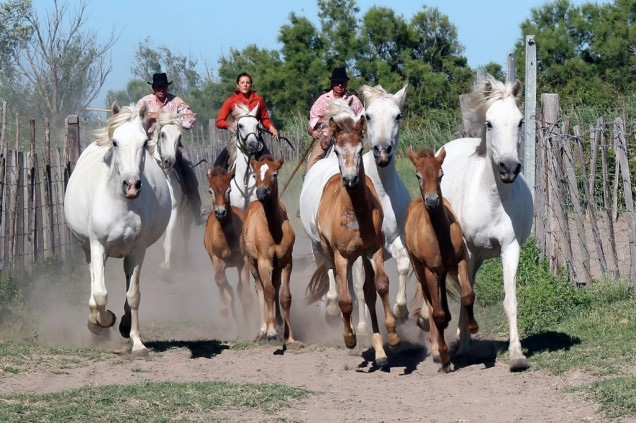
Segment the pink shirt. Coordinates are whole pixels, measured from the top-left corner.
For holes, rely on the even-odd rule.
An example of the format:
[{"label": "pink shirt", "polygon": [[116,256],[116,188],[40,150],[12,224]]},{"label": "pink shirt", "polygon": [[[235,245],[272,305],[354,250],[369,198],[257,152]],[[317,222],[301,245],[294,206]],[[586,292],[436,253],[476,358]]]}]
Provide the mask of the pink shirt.
[{"label": "pink shirt", "polygon": [[[161,103],[154,94],[150,94],[143,97],[138,101],[137,106],[139,109],[145,102],[147,107],[147,112],[153,112],[168,111],[177,114],[183,114],[180,122],[182,127],[186,129],[191,129],[194,125],[196,121],[196,115],[191,110],[187,103],[179,97],[172,94],[167,94],[166,97],[165,102]],[[154,131],[155,123],[148,129],[148,133],[152,133]]]},{"label": "pink shirt", "polygon": [[[314,129],[321,119],[326,115],[328,108],[328,103],[335,98],[333,94],[333,90],[330,91],[320,96],[314,103],[311,108],[310,112],[309,127]],[[363,111],[364,107],[360,100],[353,94],[346,92],[342,99],[347,100],[353,97],[353,102],[351,106],[354,112],[358,114]],[[328,128],[325,125],[321,130],[323,135],[327,135]]]}]

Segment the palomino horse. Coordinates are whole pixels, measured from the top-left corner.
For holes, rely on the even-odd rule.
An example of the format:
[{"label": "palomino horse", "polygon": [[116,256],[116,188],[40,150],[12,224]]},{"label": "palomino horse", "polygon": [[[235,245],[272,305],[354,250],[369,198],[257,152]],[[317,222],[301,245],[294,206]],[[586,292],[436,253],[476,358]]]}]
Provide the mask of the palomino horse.
[{"label": "palomino horse", "polygon": [[220,299],[220,311],[223,318],[228,322],[228,310],[230,310],[235,323],[237,321],[234,306],[234,298],[233,291],[228,282],[225,270],[229,267],[236,267],[239,278],[239,293],[246,322],[252,310],[252,299],[249,289],[249,266],[245,252],[245,247],[242,235],[243,225],[243,211],[230,205],[230,185],[234,176],[233,172],[228,173],[223,167],[208,168],[209,191],[212,196],[212,212],[208,218],[205,230],[204,245],[209,255],[215,270],[215,280],[219,289]]},{"label": "palomino horse", "polygon": [[292,299],[289,285],[293,261],[292,257],[295,235],[283,203],[279,201],[277,174],[284,161],[283,158],[276,160],[265,154],[258,161],[252,160],[251,165],[256,176],[256,193],[258,201],[250,203],[246,212],[243,232],[244,242],[260,303],[261,325],[258,337],[267,336],[268,341],[277,339],[276,324],[276,317],[280,318],[279,300],[283,310],[284,326],[283,335],[286,346],[295,347],[300,345],[293,337],[290,313]]},{"label": "palomino horse", "polygon": [[257,118],[258,108],[258,104],[250,111],[245,104],[236,104],[232,113],[234,120],[233,124],[229,128],[231,136],[230,141],[228,146],[229,160],[234,170],[235,176],[232,183],[232,188],[230,196],[231,204],[245,211],[248,204],[257,199],[256,195],[254,173],[250,166],[250,160],[262,149],[263,143],[262,137],[259,130],[259,122]]},{"label": "palomino horse", "polygon": [[187,251],[192,223],[186,197],[178,173],[175,168],[177,149],[182,136],[178,115],[165,111],[158,113],[156,121],[156,127],[152,135],[152,141],[157,146],[154,156],[163,169],[168,181],[172,203],[170,219],[166,231],[163,245],[164,251],[164,260],[160,267],[162,277],[170,278],[170,273],[174,259],[173,247],[179,220],[181,220],[182,233],[187,257]]},{"label": "palomino horse", "polygon": [[[530,366],[522,352],[518,334],[517,321],[516,279],[521,246],[530,234],[533,212],[532,196],[529,188],[520,172],[521,166],[518,155],[519,133],[523,123],[522,115],[516,103],[516,98],[521,90],[520,81],[505,85],[488,74],[477,80],[468,98],[467,106],[474,123],[480,126],[482,135],[478,138],[467,138],[454,140],[445,145],[446,159],[443,165],[445,177],[442,182],[442,191],[453,207],[462,228],[469,255],[469,273],[473,279],[484,260],[501,255],[503,268],[505,297],[504,308],[508,318],[510,334],[510,360],[509,367],[511,371],[524,370]],[[460,338],[460,354],[467,351],[470,341],[465,313],[461,311],[459,324]]]},{"label": "palomino horse", "polygon": [[[406,85],[394,94],[387,93],[380,85],[373,87],[365,85],[358,90],[363,98],[367,123],[367,138],[371,150],[363,155],[363,161],[365,172],[372,181],[381,203],[384,216],[382,227],[384,238],[385,259],[393,257],[396,263],[399,277],[399,285],[393,312],[400,321],[408,318],[406,291],[410,262],[404,243],[404,221],[411,198],[408,190],[398,174],[393,156],[399,148],[399,127],[407,89]],[[354,267],[354,276],[359,313],[358,334],[366,333],[366,316],[362,285],[364,280],[361,260],[357,260]]]},{"label": "palomino horse", "polygon": [[451,319],[447,301],[445,282],[447,273],[453,282],[459,281],[461,288],[461,303],[468,316],[470,333],[476,333],[478,329],[473,313],[474,294],[468,271],[467,256],[460,227],[449,203],[442,195],[440,184],[443,174],[441,167],[445,156],[445,150],[442,148],[436,158],[431,150],[423,149],[417,154],[409,148],[408,155],[415,167],[422,197],[413,201],[408,208],[404,227],[406,247],[416,275],[424,295],[429,313],[435,323],[429,327],[433,358],[442,361],[442,371],[448,372],[450,368],[450,354],[444,338],[444,330]]},{"label": "palomino horse", "polygon": [[171,201],[168,185],[162,170],[151,156],[155,145],[147,137],[143,124],[145,109],[137,110],[134,106],[119,108],[115,103],[105,128],[97,132],[96,140],[83,151],[69,180],[64,201],[65,216],[69,227],[79,240],[86,256],[91,276],[89,328],[96,331],[113,325],[116,319],[114,314],[106,308],[108,296],[105,284],[104,267],[108,257],[123,257],[127,291],[124,308],[125,313],[120,322],[119,331],[125,337],[132,337],[132,353],[147,351],[140,338],[138,315],[140,296],[139,278],[146,248],[159,239],[167,226],[170,217]]},{"label": "palomino horse", "polygon": [[[395,331],[396,323],[389,302],[389,281],[384,269],[382,222],[383,212],[372,182],[366,175],[362,163],[362,140],[366,131],[366,118],[361,115],[355,115],[347,103],[342,100],[335,100],[330,103],[327,117],[329,121],[329,136],[334,137],[334,148],[337,158],[322,159],[307,172],[300,195],[301,221],[312,242],[312,246],[318,267],[311,279],[308,289],[310,301],[317,301],[328,289],[328,271],[333,269],[338,287],[338,301],[343,318],[344,328],[343,335],[345,344],[349,349],[356,346],[356,335],[351,324],[352,300],[348,284],[354,261],[362,256],[365,269],[364,297],[371,316],[373,334],[372,343],[375,350],[375,362],[380,367],[385,367],[388,363],[379,329],[375,307],[376,297],[380,294],[385,314],[385,323],[388,333],[390,346],[394,347],[399,344],[399,337]],[[334,165],[340,169],[340,174],[331,176]]]}]

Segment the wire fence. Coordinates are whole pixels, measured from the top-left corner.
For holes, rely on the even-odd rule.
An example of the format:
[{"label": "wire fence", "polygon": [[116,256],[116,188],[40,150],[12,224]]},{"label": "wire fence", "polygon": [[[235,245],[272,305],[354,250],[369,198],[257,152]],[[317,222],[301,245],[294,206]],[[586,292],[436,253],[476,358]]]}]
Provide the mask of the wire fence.
[{"label": "wire fence", "polygon": [[542,253],[549,260],[551,271],[558,272],[565,268],[576,282],[589,284],[594,279],[607,276],[613,279],[622,278],[636,282],[636,225],[633,200],[635,191],[633,169],[629,165],[629,159],[636,148],[634,118],[618,117],[607,123],[604,117],[598,117],[592,122],[578,124],[571,127],[571,118],[559,116],[558,96],[552,94],[550,98],[542,97],[542,108],[537,120],[534,233]]}]

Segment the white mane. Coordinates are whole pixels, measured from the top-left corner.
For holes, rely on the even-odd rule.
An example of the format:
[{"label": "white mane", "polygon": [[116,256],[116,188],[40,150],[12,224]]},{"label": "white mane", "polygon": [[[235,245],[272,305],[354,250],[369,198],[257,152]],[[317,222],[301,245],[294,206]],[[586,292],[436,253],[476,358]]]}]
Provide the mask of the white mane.
[{"label": "white mane", "polygon": [[367,85],[363,85],[358,91],[362,98],[365,108],[370,104],[377,99],[382,98],[393,98],[391,94],[387,93],[385,89],[381,85],[377,85],[373,87]]},{"label": "white mane", "polygon": [[357,115],[346,100],[340,99],[334,99],[329,102],[327,112],[322,121],[323,124],[329,126],[329,122],[332,118],[338,127],[344,131],[350,131],[357,123],[362,115],[362,113]]}]

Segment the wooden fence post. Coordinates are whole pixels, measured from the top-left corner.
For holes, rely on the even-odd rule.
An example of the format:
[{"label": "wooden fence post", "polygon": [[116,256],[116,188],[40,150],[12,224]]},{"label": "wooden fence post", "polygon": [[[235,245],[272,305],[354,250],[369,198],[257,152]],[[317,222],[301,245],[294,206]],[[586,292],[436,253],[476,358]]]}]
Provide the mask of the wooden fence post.
[{"label": "wooden fence post", "polygon": [[600,117],[597,122],[597,127],[595,131],[595,136],[598,135],[601,154],[603,205],[603,209],[605,213],[605,217],[609,242],[609,256],[610,262],[608,265],[609,271],[613,279],[618,279],[620,275],[619,265],[615,239],[614,221],[612,217],[612,207],[611,209],[612,200],[610,182],[608,158],[608,144],[605,135],[605,121],[603,117]]},{"label": "wooden fence post", "polygon": [[6,131],[7,119],[7,102],[3,100],[2,105],[2,118],[0,130],[0,153],[4,155],[5,151]]},{"label": "wooden fence post", "polygon": [[614,130],[618,135],[618,143],[616,152],[617,158],[620,163],[623,186],[624,196],[627,212],[627,216],[629,231],[630,261],[630,276],[629,280],[636,286],[636,217],[634,213],[634,205],[632,191],[631,179],[628,162],[625,134],[625,125],[622,118],[618,117],[615,121],[614,126]]},{"label": "wooden fence post", "polygon": [[65,161],[65,165],[69,167],[67,170],[67,178],[74,168],[81,152],[80,139],[80,131],[78,115],[69,115],[66,119],[66,140]]},{"label": "wooden fence post", "polygon": [[524,177],[529,187],[534,199],[536,188],[536,178],[541,177],[542,173],[535,174],[535,170],[538,170],[535,165],[536,155],[536,87],[536,44],[534,39],[534,35],[526,35],[526,42],[525,75],[525,84],[524,125],[524,148],[523,171]]},{"label": "wooden fence post", "polygon": [[51,167],[50,133],[49,120],[46,117],[45,122],[45,137],[44,141],[45,145],[44,154],[44,199],[43,222],[44,232],[43,236],[45,257],[49,257],[55,254],[55,233],[53,213],[52,190]]}]

